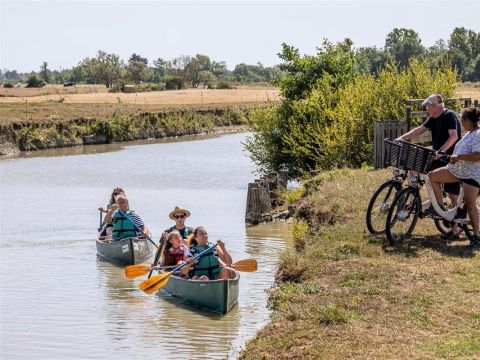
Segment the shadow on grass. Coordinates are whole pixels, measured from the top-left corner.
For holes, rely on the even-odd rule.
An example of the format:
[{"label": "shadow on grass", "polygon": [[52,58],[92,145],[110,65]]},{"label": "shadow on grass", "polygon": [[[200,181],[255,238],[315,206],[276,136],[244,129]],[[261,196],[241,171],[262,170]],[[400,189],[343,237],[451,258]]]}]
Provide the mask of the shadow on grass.
[{"label": "shadow on grass", "polygon": [[418,256],[418,251],[424,249],[429,249],[448,256],[464,258],[473,258],[475,255],[469,247],[469,243],[454,241],[450,242],[441,238],[440,235],[429,235],[425,236],[414,236],[400,244],[396,246],[391,246],[384,238],[382,249],[387,253],[394,253],[403,254],[409,257],[414,257]]}]

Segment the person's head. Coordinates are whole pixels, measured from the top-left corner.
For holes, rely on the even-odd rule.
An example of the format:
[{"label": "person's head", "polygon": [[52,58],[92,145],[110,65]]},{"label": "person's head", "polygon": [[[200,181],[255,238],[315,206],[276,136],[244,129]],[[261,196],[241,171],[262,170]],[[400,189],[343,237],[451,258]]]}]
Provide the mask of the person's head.
[{"label": "person's head", "polygon": [[110,204],[112,204],[112,205],[116,203],[116,198],[120,195],[124,195],[125,197],[125,193],[124,191],[121,187],[117,187],[115,188],[114,188],[111,194],[110,200]]},{"label": "person's head", "polygon": [[122,212],[125,212],[129,210],[129,206],[128,199],[123,195],[119,195],[116,200],[116,204]]},{"label": "person's head", "polygon": [[179,248],[182,244],[182,238],[179,232],[175,230],[171,232],[170,232],[167,237],[167,243],[172,245],[175,249]]},{"label": "person's head", "polygon": [[205,246],[208,242],[208,234],[206,228],[205,228],[201,226],[199,227],[198,227],[194,230],[194,234],[193,238],[197,243],[200,246]]},{"label": "person's head", "polygon": [[190,216],[190,212],[182,207],[180,206],[176,206],[173,211],[169,213],[169,218],[175,221],[176,225],[177,228],[181,229],[184,227],[185,219]]},{"label": "person's head", "polygon": [[466,108],[462,110],[461,117],[461,121],[462,125],[466,131],[469,131],[473,129],[478,128],[480,119],[480,108],[471,107],[470,108]]},{"label": "person's head", "polygon": [[442,96],[438,94],[432,94],[423,102],[422,102],[421,106],[425,107],[427,112],[428,112],[429,116],[435,118],[441,115],[444,109],[444,104]]}]

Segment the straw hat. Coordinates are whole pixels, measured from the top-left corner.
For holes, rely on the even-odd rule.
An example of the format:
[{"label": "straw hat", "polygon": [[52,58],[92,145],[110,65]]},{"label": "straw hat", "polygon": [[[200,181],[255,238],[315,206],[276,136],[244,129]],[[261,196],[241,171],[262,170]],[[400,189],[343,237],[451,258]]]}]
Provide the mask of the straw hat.
[{"label": "straw hat", "polygon": [[186,215],[186,217],[188,217],[192,214],[189,211],[180,206],[176,206],[172,212],[170,212],[169,217],[170,219],[174,220],[174,215],[181,213]]}]

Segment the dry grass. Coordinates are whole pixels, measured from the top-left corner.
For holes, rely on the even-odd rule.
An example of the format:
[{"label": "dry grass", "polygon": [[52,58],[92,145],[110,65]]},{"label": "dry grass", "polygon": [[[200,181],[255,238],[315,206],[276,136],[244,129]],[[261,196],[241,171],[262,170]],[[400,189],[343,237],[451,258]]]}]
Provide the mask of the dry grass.
[{"label": "dry grass", "polygon": [[65,87],[62,85],[48,85],[44,87],[38,88],[27,88],[22,84],[21,87],[7,88],[0,87],[0,97],[32,97],[48,95],[60,95],[81,94],[92,93],[90,94],[103,93],[107,93],[108,89],[103,85],[77,85],[73,87]]},{"label": "dry grass", "polygon": [[[174,91],[162,91],[127,94],[123,93],[110,93],[104,92],[90,93],[43,95],[28,97],[0,97],[0,126],[14,122],[35,122],[68,121],[76,119],[86,119],[97,118],[110,115],[115,112],[130,114],[142,112],[162,112],[169,108],[194,110],[223,109],[233,106],[252,106],[270,101],[275,101],[279,99],[278,89],[271,88],[244,87],[230,90],[214,90],[190,89]],[[40,91],[43,89],[20,89],[23,90]],[[4,91],[17,89],[0,89]]]},{"label": "dry grass", "polygon": [[469,97],[473,99],[471,100],[476,100],[474,99],[480,100],[480,82],[472,83],[473,82],[469,82],[465,83],[462,83],[458,85],[457,91],[464,97]]},{"label": "dry grass", "polygon": [[467,241],[447,243],[441,239],[431,220],[420,220],[414,233],[415,237],[401,248],[388,247],[385,237],[373,237],[367,232],[364,217],[368,201],[375,188],[390,175],[389,171],[355,170],[348,169],[325,173],[309,182],[306,187],[309,194],[301,200],[301,212],[310,226],[307,233],[296,226],[297,237],[303,237],[298,252],[284,253],[278,274],[291,282],[279,282],[270,292],[270,306],[274,310],[272,323],[264,328],[246,347],[241,359],[397,359],[480,358],[480,255],[475,256],[466,249]]},{"label": "dry grass", "polygon": [[[63,103],[80,104],[114,104],[118,103],[134,105],[135,104],[149,104],[166,106],[177,105],[191,105],[257,102],[263,102],[267,100],[277,100],[279,95],[278,89],[272,88],[240,88],[236,89],[217,89],[213,90],[205,89],[193,89],[162,91],[135,93],[110,93],[106,92],[88,93],[63,93],[44,95],[31,95],[27,100],[30,102],[49,102],[62,101]],[[0,97],[0,104],[7,103],[25,102],[24,98],[17,96],[6,96]],[[24,91],[31,90],[35,92],[42,89],[18,89]],[[18,90],[16,89],[2,89],[2,91],[11,90]]]}]

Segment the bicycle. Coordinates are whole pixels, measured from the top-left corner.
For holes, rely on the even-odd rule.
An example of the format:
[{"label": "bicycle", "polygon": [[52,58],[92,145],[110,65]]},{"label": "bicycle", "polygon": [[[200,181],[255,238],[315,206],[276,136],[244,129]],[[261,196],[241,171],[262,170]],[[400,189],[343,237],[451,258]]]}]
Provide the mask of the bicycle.
[{"label": "bicycle", "polygon": [[[444,211],[437,202],[427,174],[430,170],[436,154],[433,150],[417,145],[406,142],[402,142],[402,147],[400,163],[402,168],[406,170],[416,171],[417,175],[409,177],[408,186],[401,190],[397,195],[393,201],[388,212],[385,225],[387,238],[391,245],[395,245],[410,237],[419,218],[425,217],[424,211],[432,205],[437,214],[434,217],[438,229],[438,223],[445,223],[451,227],[456,222],[464,232],[468,239],[472,240],[473,232],[470,223],[467,219],[457,218],[457,211],[463,203],[463,189],[462,187],[456,204],[458,205]],[[426,202],[422,203],[420,192],[421,187],[425,185],[429,198]],[[444,155],[444,161],[448,156]]]},{"label": "bicycle", "polygon": [[[407,178],[407,172],[397,167],[400,158],[401,144],[398,142],[391,141],[390,139],[384,139],[384,146],[385,151],[384,162],[384,166],[393,166],[393,174],[392,178],[381,184],[373,194],[369,202],[366,213],[366,222],[369,232],[373,235],[379,235],[385,233],[385,220],[392,201],[402,188],[404,183]],[[379,204],[376,200],[380,200]]]}]

